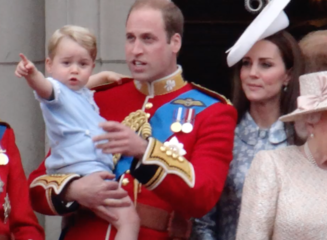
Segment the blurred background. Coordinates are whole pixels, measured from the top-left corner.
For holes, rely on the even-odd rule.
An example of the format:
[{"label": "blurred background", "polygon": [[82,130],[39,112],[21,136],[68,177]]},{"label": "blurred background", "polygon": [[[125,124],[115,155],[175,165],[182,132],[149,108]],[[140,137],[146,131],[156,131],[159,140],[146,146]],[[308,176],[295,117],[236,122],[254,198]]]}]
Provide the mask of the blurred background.
[{"label": "blurred background", "polygon": [[[16,134],[16,142],[21,153],[24,168],[27,175],[41,163],[47,151],[44,125],[39,106],[25,80],[19,79],[14,76],[14,71],[19,60],[19,53],[23,53],[31,59],[42,72],[44,69],[44,61],[47,55],[46,50],[47,40],[57,28],[67,24],[81,25],[92,30],[98,39],[98,52],[95,71],[108,70],[129,74],[125,59],[124,47],[125,37],[125,24],[127,13],[134,0],[0,0],[0,119],[9,123],[13,128]],[[227,67],[225,51],[231,47],[249,24],[257,15],[268,0],[173,0],[181,9],[186,18],[183,46],[178,61],[184,69],[184,75],[187,80],[195,82],[229,97],[231,90],[231,70]],[[319,29],[327,29],[327,13],[326,0],[292,0],[285,10],[290,19],[290,26],[288,30],[298,39],[311,31]],[[39,221],[45,228],[48,240],[57,240],[60,232],[60,217],[48,217],[38,214]],[[245,3],[249,3],[247,7],[258,11],[253,13],[246,10]]]},{"label": "blurred background", "polygon": [[[193,81],[198,83],[231,98],[231,69],[227,67],[225,51],[231,47],[253,19],[254,19],[269,0],[173,0],[182,10],[186,20],[182,51],[179,57],[179,63],[183,66],[184,72],[184,77],[189,81]],[[327,29],[327,0],[292,0],[288,5],[285,10],[290,20],[290,25],[287,30],[298,40],[311,31],[321,29]],[[257,12],[249,12],[245,7],[247,1],[252,9],[257,9]],[[260,9],[260,2],[264,3]]]}]

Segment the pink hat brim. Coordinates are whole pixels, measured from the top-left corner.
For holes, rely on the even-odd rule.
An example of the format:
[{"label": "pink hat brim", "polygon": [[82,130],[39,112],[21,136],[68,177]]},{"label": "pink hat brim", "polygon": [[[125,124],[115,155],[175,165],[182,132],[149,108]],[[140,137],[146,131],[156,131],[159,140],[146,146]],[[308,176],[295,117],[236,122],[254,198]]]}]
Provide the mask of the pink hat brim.
[{"label": "pink hat brim", "polygon": [[280,120],[284,122],[293,122],[299,120],[305,115],[312,113],[320,112],[325,111],[327,110],[327,107],[320,107],[315,109],[309,110],[301,110],[297,109],[291,113],[286,115],[281,116],[279,119]]}]

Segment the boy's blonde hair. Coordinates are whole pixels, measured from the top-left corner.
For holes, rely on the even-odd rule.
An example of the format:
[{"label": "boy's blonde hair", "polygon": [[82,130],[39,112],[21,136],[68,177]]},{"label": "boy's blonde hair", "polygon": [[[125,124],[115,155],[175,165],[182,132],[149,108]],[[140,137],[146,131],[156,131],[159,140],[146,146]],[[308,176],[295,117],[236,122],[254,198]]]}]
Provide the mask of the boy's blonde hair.
[{"label": "boy's blonde hair", "polygon": [[58,45],[62,39],[62,38],[66,37],[71,39],[76,42],[88,51],[93,61],[95,61],[97,53],[97,48],[96,37],[86,28],[78,26],[70,25],[66,25],[61,28],[56,30],[51,37],[49,41],[48,48],[48,55],[51,59],[55,56]]}]

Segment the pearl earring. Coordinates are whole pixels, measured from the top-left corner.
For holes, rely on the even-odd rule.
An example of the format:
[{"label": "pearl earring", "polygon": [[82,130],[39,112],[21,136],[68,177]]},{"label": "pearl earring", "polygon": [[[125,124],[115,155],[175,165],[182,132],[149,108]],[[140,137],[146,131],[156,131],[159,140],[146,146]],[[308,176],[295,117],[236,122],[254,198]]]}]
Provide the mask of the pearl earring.
[{"label": "pearl earring", "polygon": [[287,85],[285,85],[283,89],[284,92],[288,91],[287,90]]},{"label": "pearl earring", "polygon": [[311,132],[310,137],[313,138],[314,136],[313,132],[312,134]]}]

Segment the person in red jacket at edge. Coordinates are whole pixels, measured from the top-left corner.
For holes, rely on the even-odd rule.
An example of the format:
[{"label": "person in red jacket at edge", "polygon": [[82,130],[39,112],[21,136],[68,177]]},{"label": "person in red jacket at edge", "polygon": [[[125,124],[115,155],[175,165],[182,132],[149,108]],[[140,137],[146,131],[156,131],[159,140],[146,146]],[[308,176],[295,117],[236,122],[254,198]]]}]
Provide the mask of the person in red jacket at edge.
[{"label": "person in red jacket at edge", "polygon": [[65,215],[61,239],[65,240],[114,239],[115,232],[107,222],[117,217],[110,213],[110,207],[122,207],[128,205],[121,199],[127,194],[132,198],[141,220],[140,240],[188,239],[191,229],[191,219],[201,217],[211,210],[218,200],[224,185],[232,155],[233,141],[237,115],[236,111],[224,97],[216,93],[184,80],[181,67],[177,65],[177,56],[181,46],[184,20],[181,11],[173,2],[166,0],[137,0],[132,6],[126,21],[126,42],[125,46],[126,60],[134,79],[123,79],[121,83],[106,84],[97,87],[94,98],[100,109],[100,114],[109,121],[101,125],[107,133],[93,138],[95,142],[102,141],[96,146],[105,152],[114,154],[117,162],[115,174],[120,183],[104,180],[115,176],[104,172],[98,172],[82,177],[74,173],[65,175],[46,175],[44,161],[29,177],[31,199],[34,209],[45,215]]},{"label": "person in red jacket at edge", "polygon": [[15,142],[15,138],[13,130],[7,123],[0,121],[0,240],[44,240],[45,238],[43,229],[38,223],[37,219],[32,209],[30,201],[27,182],[21,161],[20,154]]}]

